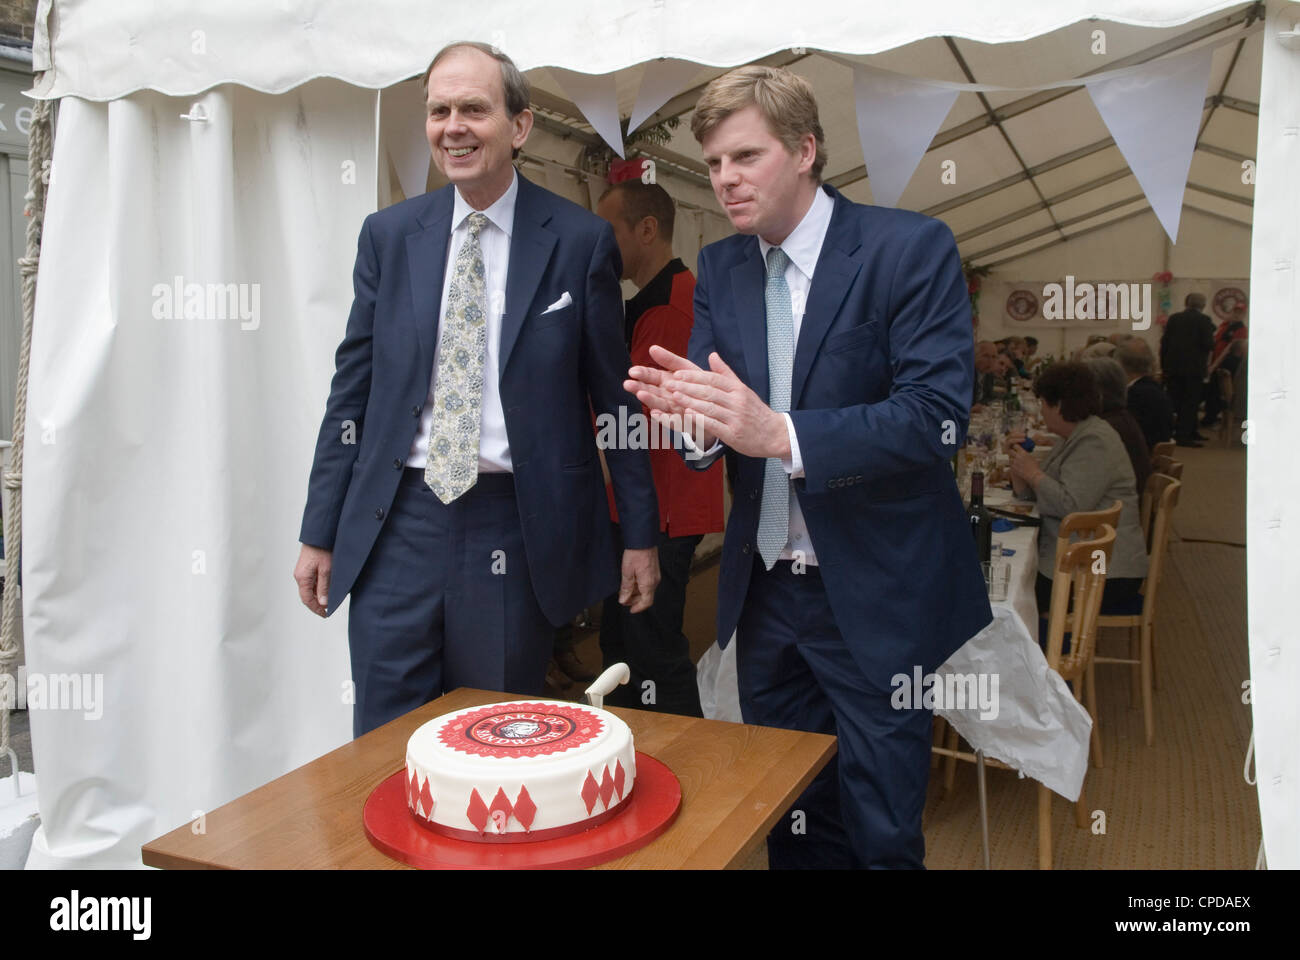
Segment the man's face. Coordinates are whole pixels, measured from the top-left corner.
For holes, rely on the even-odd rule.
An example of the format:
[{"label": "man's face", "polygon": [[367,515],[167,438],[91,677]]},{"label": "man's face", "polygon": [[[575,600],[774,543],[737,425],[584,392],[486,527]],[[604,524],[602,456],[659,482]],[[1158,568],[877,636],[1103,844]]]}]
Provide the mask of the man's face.
[{"label": "man's face", "polygon": [[512,150],[523,145],[532,127],[532,114],[527,109],[511,119],[506,109],[501,65],[493,58],[474,48],[458,48],[449,53],[431,73],[428,84],[426,134],[434,161],[444,176],[458,187],[468,202],[484,201],[484,207],[494,201],[509,185],[512,174]]},{"label": "man's face", "polygon": [[997,366],[996,371],[998,375],[1003,376],[1007,375],[1014,368],[1011,360],[1009,356],[1005,354],[998,354],[996,360]]},{"label": "man's face", "polygon": [[997,367],[996,360],[997,356],[995,347],[991,344],[977,344],[975,355],[975,363],[976,371],[981,374],[994,373]]},{"label": "man's face", "polygon": [[633,231],[627,224],[622,214],[623,200],[616,192],[603,197],[598,203],[596,213],[611,224],[617,245],[621,256],[623,267],[622,279],[626,280],[632,278],[636,273],[640,248]]},{"label": "man's face", "polygon": [[796,227],[804,212],[810,173],[815,156],[815,140],[812,134],[807,134],[799,152],[791,153],[769,129],[758,107],[752,104],[726,117],[704,137],[701,145],[716,197],[736,230],[742,234],[757,235],[773,243],[780,243]]}]

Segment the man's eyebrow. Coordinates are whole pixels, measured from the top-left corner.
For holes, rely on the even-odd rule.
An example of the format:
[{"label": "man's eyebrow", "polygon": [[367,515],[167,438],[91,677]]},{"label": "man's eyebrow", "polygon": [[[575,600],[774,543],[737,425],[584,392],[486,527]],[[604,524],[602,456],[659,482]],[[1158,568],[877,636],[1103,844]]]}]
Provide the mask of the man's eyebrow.
[{"label": "man's eyebrow", "polygon": [[[474,95],[450,101],[463,109],[467,107],[476,107],[485,108],[490,106],[490,101],[480,96]],[[430,110],[436,107],[445,107],[449,105],[448,101],[442,98],[432,98],[427,101],[427,106]]]}]

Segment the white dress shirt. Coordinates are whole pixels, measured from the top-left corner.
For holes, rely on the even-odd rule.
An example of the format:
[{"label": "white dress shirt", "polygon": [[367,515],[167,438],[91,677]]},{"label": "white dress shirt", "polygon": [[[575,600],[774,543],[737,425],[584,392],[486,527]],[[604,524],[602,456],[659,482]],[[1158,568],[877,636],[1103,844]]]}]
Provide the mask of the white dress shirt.
[{"label": "white dress shirt", "polygon": [[[789,261],[784,274],[791,298],[794,339],[797,347],[803,317],[816,266],[832,216],[834,205],[830,197],[819,186],[809,210],[799,224],[779,246],[786,254]],[[814,547],[794,490],[791,485],[789,512],[789,539],[779,559],[792,560],[798,550],[804,563],[814,566],[817,562]],[[804,471],[797,438],[791,417],[783,412],[789,439],[791,457],[783,460],[783,465],[792,479],[804,477]],[[720,441],[703,454],[703,461],[714,459],[723,451]],[[759,237],[760,254],[765,265],[768,252],[774,245]],[[682,439],[689,448],[695,449],[688,435]]]},{"label": "white dress shirt", "polygon": [[[487,317],[486,352],[481,403],[478,470],[483,473],[513,472],[499,387],[499,355],[510,247],[518,188],[517,172],[505,193],[482,213],[490,220],[480,231],[479,240],[486,273]],[[452,226],[444,271],[444,282],[439,311],[438,336],[429,388],[417,431],[409,451],[405,466],[425,469],[432,425],[435,382],[446,316],[446,308],[457,256],[469,232],[467,220],[473,210],[456,189],[454,193]]]}]

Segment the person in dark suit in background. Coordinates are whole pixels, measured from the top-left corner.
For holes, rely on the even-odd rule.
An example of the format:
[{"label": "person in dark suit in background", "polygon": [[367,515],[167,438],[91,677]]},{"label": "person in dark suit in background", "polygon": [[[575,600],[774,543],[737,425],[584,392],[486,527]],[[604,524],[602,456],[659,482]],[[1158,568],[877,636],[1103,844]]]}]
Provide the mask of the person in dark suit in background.
[{"label": "person in dark suit in background", "polygon": [[932,713],[898,692],[909,674],[932,672],[992,620],[985,585],[949,461],[965,439],[973,376],[972,324],[967,287],[953,234],[942,222],[908,211],[855,204],[820,180],[826,157],[816,101],[807,81],[783,69],[750,65],[713,80],[698,100],[692,123],[720,204],[739,233],[701,250],[689,359],[654,346],[650,353],[663,368],[632,367],[628,387],[645,403],[703,442],[701,468],[728,449],[737,454],[735,488],[719,572],[717,640],[725,645],[735,632],[741,710],[747,722],[837,735],[838,754],[793,806],[804,815],[779,822],[768,839],[772,867],[923,868],[922,813],[929,776]]},{"label": "person in dark suit in background", "polygon": [[1155,444],[1168,441],[1174,437],[1174,410],[1168,395],[1151,375],[1154,361],[1149,345],[1141,338],[1134,338],[1117,347],[1113,356],[1124,370],[1127,383],[1127,407],[1139,424],[1149,452]]},{"label": "person in dark suit in background", "polygon": [[1197,431],[1197,413],[1203,390],[1209,356],[1214,343],[1214,325],[1208,316],[1201,312],[1207,302],[1203,294],[1189,293],[1185,299],[1185,310],[1170,316],[1160,342],[1160,365],[1176,416],[1176,439],[1179,446],[1198,447],[1202,438]]},{"label": "person in dark suit in background", "polygon": [[[369,215],[361,228],[354,278],[355,295],[317,442],[300,536],[303,545],[294,574],[303,604],[322,617],[332,613],[350,592],[349,639],[355,695],[354,732],[357,737],[460,685],[534,695],[543,687],[554,627],[617,588],[618,568],[591,415],[640,409],[622,385],[628,358],[622,337],[621,266],[612,231],[599,217],[519,177],[511,162],[532,128],[528,84],[507,56],[484,44],[456,43],[438,53],[426,74],[426,132],[433,158],[451,184]],[[658,513],[646,451],[617,448],[606,453],[623,526],[622,601],[641,611],[650,605],[658,580]]]},{"label": "person in dark suit in background", "polygon": [[[691,563],[703,535],[723,530],[722,463],[702,472],[693,471],[671,447],[659,445],[649,450],[660,514],[659,564],[661,579],[650,610],[632,614],[612,596],[605,602],[599,634],[605,667],[626,661],[631,673],[630,682],[606,697],[605,702],[616,706],[641,707],[682,715],[702,716],[696,673],[682,628]],[[662,186],[635,178],[615,183],[598,201],[597,213],[612,224],[623,262],[623,278],[637,286],[639,292],[625,304],[625,334],[632,364],[656,366],[648,348],[655,343],[679,354],[686,354],[693,323],[694,275],[672,252],[675,202]]]}]

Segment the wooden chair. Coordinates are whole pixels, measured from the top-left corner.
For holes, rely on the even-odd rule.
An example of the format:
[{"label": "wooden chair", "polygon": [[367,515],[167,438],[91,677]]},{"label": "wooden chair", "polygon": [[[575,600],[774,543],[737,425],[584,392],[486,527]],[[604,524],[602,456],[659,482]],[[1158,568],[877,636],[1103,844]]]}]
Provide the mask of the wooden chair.
[{"label": "wooden chair", "polygon": [[1182,482],[1161,474],[1153,474],[1151,483],[1154,505],[1154,519],[1150,541],[1148,573],[1141,589],[1143,603],[1141,613],[1125,616],[1118,615],[1100,616],[1098,626],[1128,628],[1130,640],[1130,658],[1119,658],[1096,656],[1093,662],[1103,664],[1118,663],[1134,666],[1132,689],[1136,692],[1134,703],[1140,695],[1143,708],[1146,744],[1154,744],[1154,722],[1153,695],[1155,667],[1155,619],[1158,589],[1162,577],[1173,510],[1178,502]]},{"label": "wooden chair", "polygon": [[[1103,523],[1094,538],[1075,542],[1058,555],[1053,582],[1047,642],[1047,664],[1072,685],[1077,700],[1084,704],[1086,687],[1086,708],[1093,721],[1092,742],[1095,751],[1098,747],[1097,712],[1092,667],[1100,606],[1116,535],[1114,527]],[[1052,790],[1039,783],[1038,806],[1039,869],[1051,869],[1051,812]],[[1088,820],[1085,792],[1082,786],[1075,806],[1077,826],[1086,828]],[[1071,638],[1071,652],[1063,655],[1064,636],[1068,632]],[[1096,563],[1099,553],[1104,559],[1101,564]]]},{"label": "wooden chair", "polygon": [[[1093,538],[1076,541],[1059,552],[1055,564],[1046,653],[1049,667],[1073,684],[1073,693],[1092,717],[1094,747],[1097,724],[1095,695],[1084,704],[1084,690],[1094,652],[1098,617],[1105,578],[1115,539],[1115,529],[1104,523],[1096,527]],[[947,747],[932,746],[933,755],[947,757],[950,768],[959,759],[979,765],[979,787],[986,867],[988,863],[986,814],[983,806],[985,793],[982,766],[1009,770],[1014,768],[1000,761],[957,750],[955,742]],[[1052,790],[1038,783],[1038,844],[1040,869],[1052,869],[1051,836],[1051,814]],[[1085,792],[1082,786],[1075,807],[1077,827],[1084,828],[1089,823]],[[1066,632],[1071,635],[1071,652],[1062,655]],[[1105,558],[1102,564],[1096,563],[1098,552]]]},{"label": "wooden chair", "polygon": [[1173,457],[1177,450],[1175,441],[1166,441],[1157,443],[1151,449],[1151,457],[1166,456]]}]

